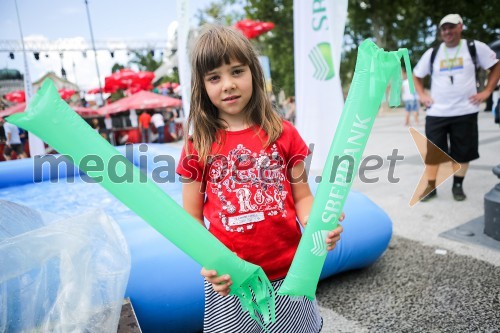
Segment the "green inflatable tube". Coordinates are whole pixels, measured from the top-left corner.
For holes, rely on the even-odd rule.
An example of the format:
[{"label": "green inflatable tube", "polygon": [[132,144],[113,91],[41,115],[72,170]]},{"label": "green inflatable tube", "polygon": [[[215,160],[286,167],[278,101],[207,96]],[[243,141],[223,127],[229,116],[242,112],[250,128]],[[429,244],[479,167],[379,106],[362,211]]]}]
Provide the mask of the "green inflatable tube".
[{"label": "green inflatable tube", "polygon": [[322,174],[321,182],[318,186],[313,205],[308,221],[290,269],[278,293],[279,295],[304,296],[310,299],[314,299],[320,275],[327,253],[327,246],[325,240],[329,231],[337,227],[339,217],[342,212],[344,204],[359,166],[367,140],[385,93],[387,85],[391,83],[391,91],[389,99],[389,106],[396,106],[400,105],[401,79],[401,56],[404,60],[411,90],[414,91],[411,68],[407,49],[401,49],[397,51],[387,52],[379,48],[371,40],[365,40],[359,47],[354,77],[330,149]]},{"label": "green inflatable tube", "polygon": [[[242,260],[221,243],[150,179],[122,155],[93,129],[61,99],[53,82],[46,80],[24,113],[15,114],[7,118],[7,121],[35,134],[62,154],[68,155],[74,164],[99,183],[132,210],[140,216],[161,234],[201,265],[210,269],[215,269],[220,275],[229,274],[233,282],[230,293],[238,297],[244,309],[265,328],[265,324],[275,321],[275,294],[270,282],[261,267]],[[120,180],[116,175],[125,175],[133,175],[132,182]],[[113,172],[108,172],[109,168],[114,168]],[[171,274],[175,274],[174,266]]]}]

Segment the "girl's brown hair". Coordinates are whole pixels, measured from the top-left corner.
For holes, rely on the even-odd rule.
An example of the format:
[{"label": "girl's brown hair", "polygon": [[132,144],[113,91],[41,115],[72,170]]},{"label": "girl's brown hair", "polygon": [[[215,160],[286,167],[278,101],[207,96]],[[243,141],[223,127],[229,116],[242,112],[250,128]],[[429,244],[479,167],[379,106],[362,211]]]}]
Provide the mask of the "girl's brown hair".
[{"label": "girl's brown hair", "polygon": [[[204,27],[195,42],[191,54],[192,77],[191,84],[191,104],[187,124],[187,129],[193,128],[191,139],[200,159],[204,163],[211,152],[213,142],[223,144],[224,137],[217,136],[217,131],[227,128],[227,124],[220,118],[218,109],[212,104],[205,88],[204,78],[207,73],[224,64],[229,64],[231,60],[236,60],[249,67],[252,74],[253,93],[243,111],[248,123],[258,125],[267,134],[268,138],[265,144],[267,146],[277,140],[282,131],[282,123],[280,117],[274,110],[266,93],[264,74],[256,53],[249,40],[240,32],[234,28],[211,24]],[[186,140],[186,150],[188,142]]]}]

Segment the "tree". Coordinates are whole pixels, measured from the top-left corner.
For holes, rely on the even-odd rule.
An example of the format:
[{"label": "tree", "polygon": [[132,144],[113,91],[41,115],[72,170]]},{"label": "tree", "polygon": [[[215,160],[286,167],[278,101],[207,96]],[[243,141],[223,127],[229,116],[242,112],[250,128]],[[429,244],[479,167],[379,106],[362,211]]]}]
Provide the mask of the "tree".
[{"label": "tree", "polygon": [[[346,36],[349,42],[345,58],[355,57],[355,48],[366,38],[373,39],[378,46],[388,50],[396,50],[401,47],[408,48],[412,64],[415,65],[426,50],[439,42],[438,25],[441,18],[450,13],[460,13],[464,21],[465,28],[464,37],[480,40],[486,43],[490,43],[497,39],[500,32],[500,6],[498,2],[474,2],[463,0],[416,0],[411,4],[404,0],[349,0]],[[344,64],[354,65],[353,59],[344,59]],[[347,73],[355,68],[347,68]]]},{"label": "tree", "polygon": [[130,63],[128,64],[136,64],[141,71],[148,71],[153,72],[160,67],[163,62],[162,58],[159,61],[154,58],[154,51],[149,51],[144,54],[142,52],[138,51],[132,51],[134,56],[134,58],[128,62]]},{"label": "tree", "polygon": [[294,91],[293,44],[293,0],[219,0],[211,3],[205,8],[199,11],[197,15],[200,25],[207,22],[217,22],[229,25],[233,25],[238,21],[245,18],[261,21],[270,21],[274,23],[276,28],[271,31],[252,40],[252,42],[261,55],[269,56],[270,62],[273,86],[275,90],[283,89],[287,95],[292,95]]},{"label": "tree", "polygon": [[209,4],[204,8],[198,10],[197,14],[195,15],[198,20],[199,27],[200,26],[206,23],[219,23],[224,24],[229,26],[242,19],[245,18],[245,13],[243,10],[243,0],[217,0],[219,1],[214,1]]},{"label": "tree", "polygon": [[[500,34],[500,3],[496,1],[482,1],[476,2],[464,0],[417,0],[410,2],[403,0],[349,0],[347,20],[344,37],[344,48],[341,61],[340,75],[344,91],[347,91],[354,72],[358,46],[367,38],[372,39],[378,46],[387,50],[408,49],[413,66],[428,48],[438,43],[438,25],[441,18],[452,12],[461,14],[465,24],[464,38],[471,38],[490,43],[498,39]],[[275,22],[276,28],[253,41],[260,52],[270,58],[273,85],[278,90],[283,87],[287,95],[294,95],[293,28],[293,0],[218,0],[211,3],[206,9],[199,12],[200,23],[217,21],[230,25],[244,17],[256,20]]]},{"label": "tree", "polygon": [[163,83],[168,82],[174,82],[179,83],[180,81],[179,76],[178,67],[174,67],[173,69],[173,73],[170,75],[166,75],[164,76],[159,80],[155,82],[155,86],[157,86]]},{"label": "tree", "polygon": [[121,69],[125,69],[125,66],[121,64],[115,63],[112,67],[111,72],[114,73],[120,71]]},{"label": "tree", "polygon": [[293,22],[293,0],[247,0],[245,8],[248,18],[261,21],[269,21],[275,23],[275,28],[268,33],[258,37],[258,48],[263,55],[267,55],[270,61],[272,80],[275,91],[284,90],[286,95],[294,95],[295,87],[294,73]]}]

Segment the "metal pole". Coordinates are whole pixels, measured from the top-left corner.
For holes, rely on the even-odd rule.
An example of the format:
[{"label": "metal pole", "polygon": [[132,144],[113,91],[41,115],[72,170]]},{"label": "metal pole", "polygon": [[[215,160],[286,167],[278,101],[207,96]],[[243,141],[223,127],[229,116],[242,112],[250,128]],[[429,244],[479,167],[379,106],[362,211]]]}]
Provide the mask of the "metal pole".
[{"label": "metal pole", "polygon": [[[90,14],[88,6],[88,1],[84,0],[86,8],[88,21],[91,37],[92,44],[94,52],[96,68],[98,79],[99,88],[100,102],[103,103],[104,101],[102,91],[102,87],[100,79],[100,73],[98,63],[94,37],[93,32],[91,21]],[[103,105],[98,105],[99,107]]]},{"label": "metal pole", "polygon": [[[33,89],[30,75],[26,53],[24,44],[24,40],[19,12],[17,2],[17,0],[14,0],[15,4],[18,23],[22,46],[24,62],[25,69],[24,78],[24,82],[26,101],[27,106],[33,94]],[[30,156],[41,155],[45,155],[45,145],[43,141],[39,138],[30,132],[28,132],[28,145],[29,143]]]},{"label": "metal pole", "polygon": [[26,53],[25,51],[24,40],[20,18],[17,2],[17,0],[15,0],[16,14],[17,14],[18,24],[21,40],[23,57],[24,61],[25,72],[24,77],[24,82],[26,99],[26,103],[29,103],[29,100],[32,96],[33,90],[32,92],[32,87],[30,75],[29,70]]}]

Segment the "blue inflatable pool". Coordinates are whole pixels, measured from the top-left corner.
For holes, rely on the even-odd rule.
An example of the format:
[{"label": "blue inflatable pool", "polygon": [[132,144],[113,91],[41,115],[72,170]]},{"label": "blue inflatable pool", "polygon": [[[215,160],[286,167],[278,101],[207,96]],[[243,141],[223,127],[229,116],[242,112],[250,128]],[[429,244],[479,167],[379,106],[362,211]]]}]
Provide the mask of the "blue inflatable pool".
[{"label": "blue inflatable pool", "polygon": [[[202,330],[204,296],[202,279],[199,265],[172,244],[97,184],[91,183],[79,175],[78,170],[67,169],[64,162],[57,168],[50,169],[48,164],[36,165],[32,159],[26,159],[0,163],[0,199],[16,202],[41,211],[49,212],[64,216],[71,216],[96,207],[102,208],[118,222],[130,248],[132,263],[130,276],[125,296],[130,297],[143,332],[198,332]],[[347,270],[363,268],[374,263],[386,249],[392,234],[392,224],[388,215],[361,193],[351,191],[344,208],[346,216],[342,238],[335,250],[328,254],[321,276],[322,279]],[[146,154],[141,155],[134,146],[135,154],[128,156],[135,164],[150,171],[156,166],[154,158],[160,154],[164,172],[158,185],[176,201],[181,202],[181,184],[172,172],[175,172],[175,161],[180,154],[180,148],[167,144],[163,145],[149,144]],[[317,184],[311,182],[313,190]]]}]

